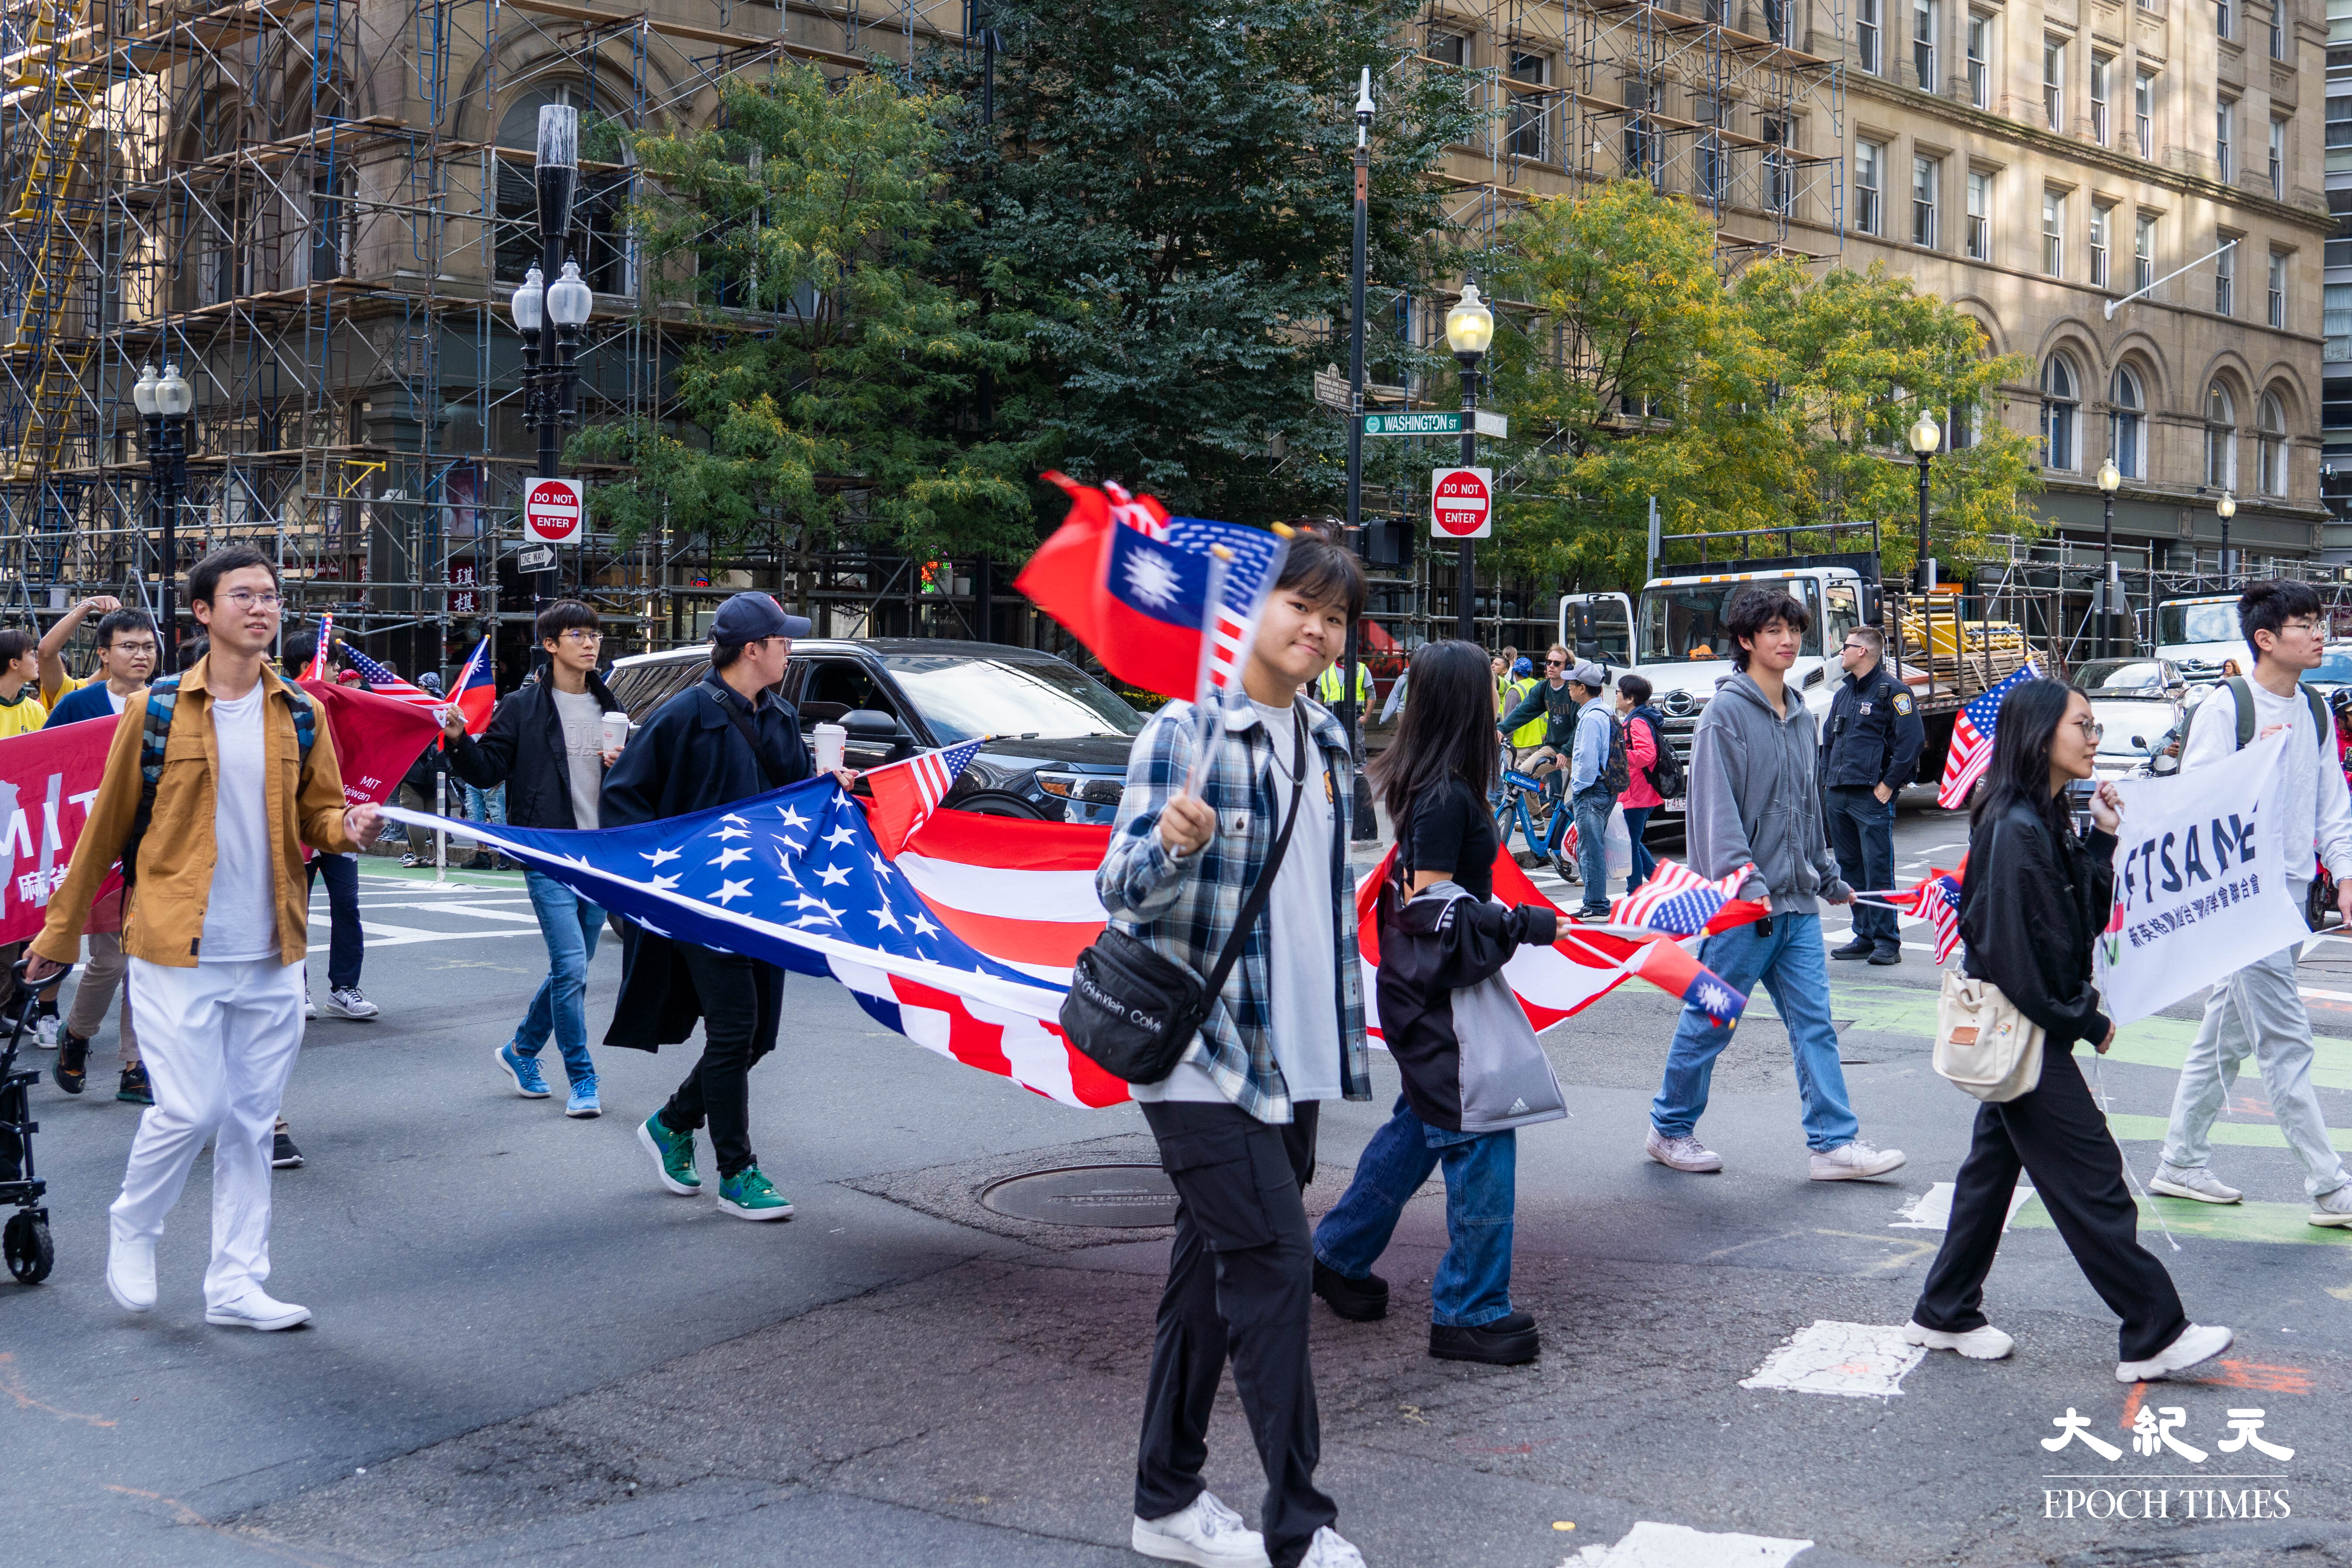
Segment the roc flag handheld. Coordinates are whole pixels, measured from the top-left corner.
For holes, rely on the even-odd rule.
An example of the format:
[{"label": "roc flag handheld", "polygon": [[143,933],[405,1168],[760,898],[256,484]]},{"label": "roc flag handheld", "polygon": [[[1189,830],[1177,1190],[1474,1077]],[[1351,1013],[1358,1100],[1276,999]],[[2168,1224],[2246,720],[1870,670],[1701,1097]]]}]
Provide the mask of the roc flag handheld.
[{"label": "roc flag handheld", "polygon": [[495,676],[488,657],[490,639],[486,636],[478,641],[457,678],[451,698],[465,718],[467,734],[477,736],[484,733],[490,721],[496,703]]}]

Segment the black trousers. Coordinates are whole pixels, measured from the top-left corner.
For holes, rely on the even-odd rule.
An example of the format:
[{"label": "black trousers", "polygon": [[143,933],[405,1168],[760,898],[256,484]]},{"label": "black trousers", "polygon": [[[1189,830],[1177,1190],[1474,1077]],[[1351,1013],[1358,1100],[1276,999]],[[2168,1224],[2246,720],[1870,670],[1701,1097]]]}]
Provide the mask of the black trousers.
[{"label": "black trousers", "polygon": [[[1836,786],[1824,790],[1825,815],[1830,839],[1843,879],[1856,890],[1885,890],[1894,888],[1892,829],[1895,815],[1895,798],[1882,805],[1868,786]],[[1880,947],[1899,945],[1899,929],[1894,910],[1858,902],[1853,906],[1852,930],[1856,940],[1866,940]]]},{"label": "black trousers", "polygon": [[748,1120],[748,1073],[751,1066],[773,1049],[778,1035],[783,972],[776,965],[680,942],[674,948],[689,973],[701,1004],[705,1039],[703,1054],[660,1112],[665,1125],[676,1131],[693,1131],[708,1122],[720,1178],[730,1177],[756,1163],[750,1143]]},{"label": "black trousers", "polygon": [[1167,1102],[1141,1106],[1179,1198],[1169,1279],[1160,1303],[1138,1465],[1135,1513],[1152,1520],[1181,1510],[1202,1491],[1206,1431],[1227,1359],[1267,1479],[1261,1524],[1273,1568],[1295,1568],[1318,1529],[1337,1520],[1336,1505],[1312,1484],[1320,1440],[1308,1350],[1312,1243],[1300,1190],[1313,1172],[1318,1104],[1298,1102],[1290,1126],[1270,1126],[1227,1103]]},{"label": "black trousers", "polygon": [[2137,1212],[2119,1151],[2071,1052],[2048,1049],[2038,1088],[2011,1101],[1980,1105],[1970,1151],[1958,1172],[1948,1235],[1926,1281],[1913,1318],[1925,1328],[1964,1333],[1986,1323],[1980,1301],[2021,1167],[2028,1173],[2062,1237],[2094,1289],[2120,1318],[2119,1360],[2137,1361],[2157,1354],[2189,1325],[2167,1269],[2137,1240]]}]

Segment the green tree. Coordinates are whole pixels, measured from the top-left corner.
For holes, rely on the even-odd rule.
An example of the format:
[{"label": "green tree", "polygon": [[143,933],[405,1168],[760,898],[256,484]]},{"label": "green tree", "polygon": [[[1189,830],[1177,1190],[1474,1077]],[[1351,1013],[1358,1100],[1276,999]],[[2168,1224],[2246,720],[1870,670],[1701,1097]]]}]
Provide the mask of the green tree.
[{"label": "green tree", "polygon": [[594,490],[599,518],[632,539],[664,520],[729,543],[786,536],[805,549],[846,540],[920,558],[952,551],[1014,559],[1034,542],[1025,472],[1035,466],[1032,446],[992,432],[971,439],[956,428],[982,373],[1003,374],[1025,357],[1025,321],[1004,311],[987,318],[931,272],[939,243],[972,221],[939,163],[945,103],[871,74],[832,87],[814,68],[790,65],[770,79],[728,83],[718,124],[697,134],[627,133],[651,194],[632,211],[632,224],[671,294],[697,301],[709,335],[680,358],[675,379],[683,427],[639,422],[586,429],[572,443],[576,456],[632,464],[632,478]]},{"label": "green tree", "polygon": [[1330,507],[1341,491],[1343,426],[1311,401],[1311,374],[1344,353],[1352,213],[1353,108],[1360,68],[1373,69],[1378,101],[1369,186],[1370,268],[1376,305],[1435,276],[1444,220],[1439,156],[1477,123],[1452,71],[1424,67],[1399,45],[1419,10],[1416,0],[1104,0],[1080,7],[999,0],[988,16],[1003,38],[993,84],[993,123],[982,124],[979,52],[940,52],[926,67],[954,99],[956,188],[981,205],[983,222],[944,243],[967,289],[1034,321],[1033,354],[1012,387],[1075,475],[1118,479],[1182,510],[1245,521]]}]

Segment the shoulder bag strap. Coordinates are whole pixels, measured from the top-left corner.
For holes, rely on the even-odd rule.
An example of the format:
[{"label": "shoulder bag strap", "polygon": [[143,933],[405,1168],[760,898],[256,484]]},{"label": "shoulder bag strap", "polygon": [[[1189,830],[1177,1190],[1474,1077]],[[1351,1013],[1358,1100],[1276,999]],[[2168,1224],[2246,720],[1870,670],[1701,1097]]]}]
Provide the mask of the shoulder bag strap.
[{"label": "shoulder bag strap", "polygon": [[1276,876],[1291,838],[1301,804],[1306,758],[1306,719],[1294,706],[1295,733],[1294,784],[1289,814],[1221,956],[1206,981],[1205,995],[1215,999],[1243,952],[1248,935],[1269,902]]},{"label": "shoulder bag strap", "polygon": [[718,703],[722,711],[746,741],[761,771],[772,788],[780,788],[786,781],[779,777],[778,771],[770,762],[761,746],[755,731],[745,716],[733,705],[715,694],[708,694],[709,700]]}]

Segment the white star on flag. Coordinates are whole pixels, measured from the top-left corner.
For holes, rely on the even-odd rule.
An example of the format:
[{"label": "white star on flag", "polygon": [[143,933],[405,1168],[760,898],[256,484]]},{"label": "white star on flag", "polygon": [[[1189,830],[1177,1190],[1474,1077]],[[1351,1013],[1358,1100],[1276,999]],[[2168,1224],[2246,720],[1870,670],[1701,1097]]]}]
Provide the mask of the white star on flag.
[{"label": "white star on flag", "polygon": [[854,830],[845,825],[836,828],[831,833],[825,836],[823,841],[829,847],[838,847],[854,842],[857,836]]},{"label": "white star on flag", "polygon": [[709,897],[724,905],[730,903],[735,898],[751,896],[751,886],[748,880],[724,880],[719,889]]},{"label": "white star on flag", "polygon": [[751,853],[749,849],[731,846],[721,850],[718,856],[710,864],[716,868],[722,868],[741,860],[749,859]]},{"label": "white star on flag", "polygon": [[681,852],[672,848],[661,848],[648,854],[642,854],[641,858],[646,859],[652,867],[658,867],[669,861],[681,858]]},{"label": "white star on flag", "polygon": [[850,875],[849,868],[844,866],[829,865],[820,869],[821,884],[826,887],[847,884]]}]

